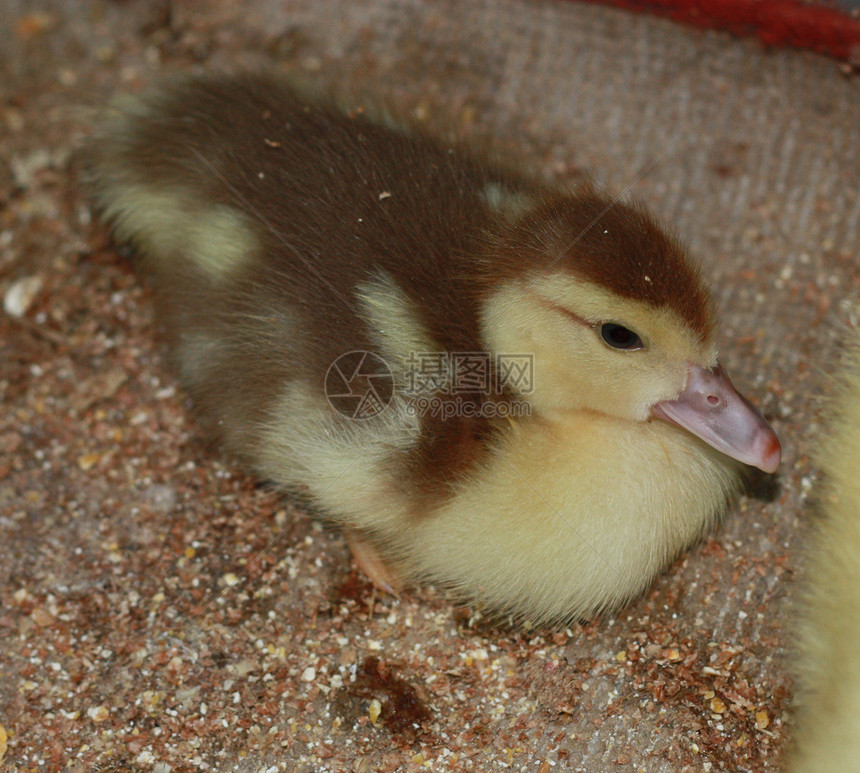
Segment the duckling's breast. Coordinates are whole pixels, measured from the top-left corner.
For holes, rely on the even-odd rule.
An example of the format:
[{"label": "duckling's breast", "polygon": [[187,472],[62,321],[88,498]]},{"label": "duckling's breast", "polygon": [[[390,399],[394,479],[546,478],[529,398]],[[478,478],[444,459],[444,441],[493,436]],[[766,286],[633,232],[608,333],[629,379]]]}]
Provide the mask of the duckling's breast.
[{"label": "duckling's breast", "polygon": [[521,422],[501,439],[484,468],[458,490],[457,496],[411,532],[401,548],[412,571],[448,583],[470,597],[481,596],[492,607],[537,620],[580,617],[624,602],[642,591],[663,568],[713,524],[738,486],[738,466],[691,435],[658,421],[631,422],[588,412],[576,412],[553,420],[537,419]]}]

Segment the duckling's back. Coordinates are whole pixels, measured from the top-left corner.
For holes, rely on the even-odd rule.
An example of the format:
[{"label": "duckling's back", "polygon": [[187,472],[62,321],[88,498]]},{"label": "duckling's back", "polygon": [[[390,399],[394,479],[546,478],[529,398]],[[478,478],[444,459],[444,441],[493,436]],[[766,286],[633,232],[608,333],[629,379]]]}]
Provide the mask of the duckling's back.
[{"label": "duckling's back", "polygon": [[[396,360],[400,352],[380,352],[380,338],[401,338],[403,351],[480,351],[475,295],[468,280],[474,244],[494,218],[485,193],[515,190],[521,184],[514,175],[470,162],[467,158],[415,133],[390,128],[320,102],[302,100],[280,79],[249,77],[194,79],[120,105],[92,149],[89,165],[96,202],[120,242],[131,245],[157,280],[165,325],[182,377],[202,412],[212,420],[233,450],[247,457],[259,440],[254,434],[285,384],[296,379],[322,385],[327,369],[345,352],[364,349]],[[398,318],[402,329],[379,331],[372,321],[377,316],[388,329]]]}]

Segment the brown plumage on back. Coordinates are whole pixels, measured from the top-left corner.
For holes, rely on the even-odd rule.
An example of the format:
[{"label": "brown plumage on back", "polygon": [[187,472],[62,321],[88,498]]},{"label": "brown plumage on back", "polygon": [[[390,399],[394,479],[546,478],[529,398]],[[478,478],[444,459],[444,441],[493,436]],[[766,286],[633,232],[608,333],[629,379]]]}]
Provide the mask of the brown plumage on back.
[{"label": "brown plumage on back", "polygon": [[570,192],[555,190],[409,130],[299,96],[277,78],[212,76],[170,86],[120,109],[90,150],[89,179],[97,205],[119,241],[132,245],[159,289],[164,323],[183,383],[226,445],[261,475],[287,489],[310,492],[316,512],[343,526],[361,563],[384,588],[395,573],[407,579],[430,577],[494,608],[533,619],[570,618],[624,602],[711,524],[738,483],[736,459],[774,470],[780,453],[773,433],[717,367],[712,302],[683,246],[646,213],[588,186]]}]

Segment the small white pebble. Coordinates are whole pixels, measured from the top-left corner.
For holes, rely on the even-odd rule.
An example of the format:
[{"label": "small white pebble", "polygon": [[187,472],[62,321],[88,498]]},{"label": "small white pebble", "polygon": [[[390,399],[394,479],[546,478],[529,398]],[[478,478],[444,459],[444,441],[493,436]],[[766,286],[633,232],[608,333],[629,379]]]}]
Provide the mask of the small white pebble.
[{"label": "small white pebble", "polygon": [[44,170],[50,168],[52,161],[50,153],[47,150],[39,149],[26,156],[19,156],[11,158],[9,162],[16,185],[23,189],[27,189],[32,186],[36,176]]},{"label": "small white pebble", "polygon": [[102,722],[108,719],[109,715],[109,712],[106,706],[102,705],[96,707],[92,707],[87,710],[87,716],[95,722]]},{"label": "small white pebble", "polygon": [[308,682],[313,682],[316,677],[316,670],[313,666],[309,666],[302,672],[301,677],[302,680]]},{"label": "small white pebble", "polygon": [[58,71],[58,79],[61,84],[68,87],[75,85],[77,81],[77,74],[72,70],[65,68]]},{"label": "small white pebble", "polygon": [[41,289],[43,285],[43,279],[38,275],[32,275],[13,282],[4,295],[4,310],[10,317],[19,318],[24,316]]}]

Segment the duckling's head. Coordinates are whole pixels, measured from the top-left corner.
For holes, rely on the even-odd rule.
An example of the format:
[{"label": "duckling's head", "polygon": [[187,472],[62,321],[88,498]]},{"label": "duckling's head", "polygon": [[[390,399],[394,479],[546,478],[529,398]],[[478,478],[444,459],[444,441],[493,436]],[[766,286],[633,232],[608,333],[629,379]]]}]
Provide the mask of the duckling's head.
[{"label": "duckling's head", "polygon": [[503,230],[493,246],[493,287],[482,307],[482,332],[487,348],[496,354],[534,355],[534,375],[526,394],[510,379],[507,386],[530,403],[533,411],[548,416],[567,411],[588,410],[631,421],[646,421],[654,417],[678,424],[731,457],[771,472],[779,465],[780,447],[773,430],[750,403],[736,392],[718,362],[716,313],[709,293],[683,245],[640,208],[619,202],[589,188],[574,196],[564,196],[537,207]]}]

